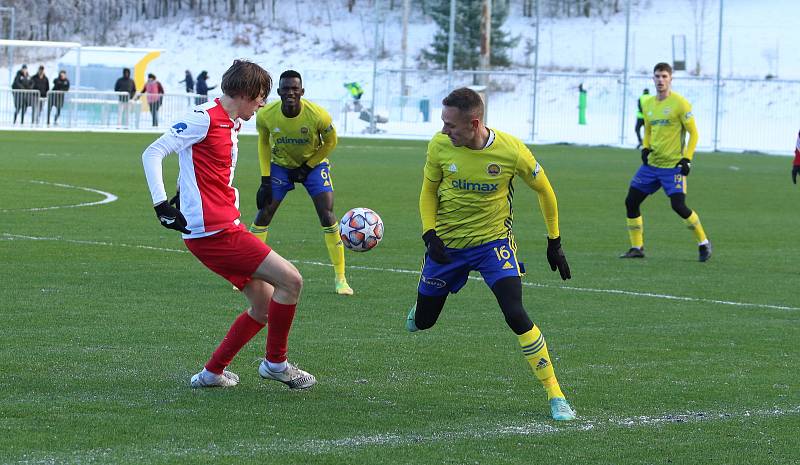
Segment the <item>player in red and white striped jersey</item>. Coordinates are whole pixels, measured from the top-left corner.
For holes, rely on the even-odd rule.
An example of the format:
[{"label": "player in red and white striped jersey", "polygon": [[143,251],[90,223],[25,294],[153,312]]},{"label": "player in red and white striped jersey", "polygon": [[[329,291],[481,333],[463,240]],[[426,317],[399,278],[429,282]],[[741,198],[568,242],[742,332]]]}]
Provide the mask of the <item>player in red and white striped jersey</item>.
[{"label": "player in red and white striped jersey", "polygon": [[[265,358],[258,369],[263,378],[277,380],[294,389],[309,388],[316,382],[314,376],[287,362],[288,336],[302,285],[302,277],[294,266],[254,236],[239,222],[238,191],[232,186],[238,153],[238,133],[243,120],[249,120],[263,104],[272,87],[272,81],[268,72],[256,64],[243,60],[236,60],[223,76],[221,84],[223,96],[194,108],[144,151],[142,159],[156,214],[164,227],[181,231],[187,248],[206,266],[243,291],[251,306],[237,318],[201,372],[191,378],[191,387],[235,386],[240,379],[237,375],[225,369],[244,345],[269,323]],[[179,195],[168,202],[163,180],[162,159],[174,151],[179,154]]]}]

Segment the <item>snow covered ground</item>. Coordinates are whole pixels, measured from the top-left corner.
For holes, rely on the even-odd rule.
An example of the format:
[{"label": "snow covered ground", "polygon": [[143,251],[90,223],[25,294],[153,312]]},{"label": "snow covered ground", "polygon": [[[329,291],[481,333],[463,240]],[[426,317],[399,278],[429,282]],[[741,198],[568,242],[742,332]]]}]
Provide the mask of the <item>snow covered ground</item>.
[{"label": "snow covered ground", "polygon": [[[685,38],[687,67],[692,71],[699,65],[700,75],[710,79],[716,73],[719,2],[714,0],[675,0],[668,2],[632,1],[629,67],[631,77],[627,95],[623,100],[620,76],[624,68],[625,12],[606,18],[544,19],[540,33],[540,81],[537,87],[536,129],[532,129],[533,87],[530,74],[492,76],[489,92],[489,124],[536,142],[562,142],[636,145],[633,129],[636,96],[649,84],[647,77],[655,61],[673,61],[673,39]],[[277,19],[271,21],[268,14],[256,20],[232,22],[193,16],[129,24],[117,31],[118,45],[165,49],[164,53],[147,68],[158,76],[167,92],[181,92],[184,70],[207,70],[214,85],[234,58],[246,57],[260,63],[276,75],[291,67],[303,73],[308,98],[325,102],[346,133],[360,133],[368,125],[352,113],[340,112],[348,96],[342,84],[356,80],[364,86],[367,106],[372,94],[373,10],[361,2],[351,15],[339,2],[297,1],[279,0]],[[797,0],[728,0],[724,4],[721,68],[723,77],[747,78],[751,81],[726,81],[721,93],[717,148],[787,152],[793,148],[796,131],[800,123],[794,104],[800,96],[800,82],[763,80],[768,73],[781,79],[800,79],[800,60],[795,54],[800,23]],[[376,111],[391,121],[378,127],[388,134],[426,137],[438,129],[438,104],[449,85],[473,84],[472,75],[449,78],[440,73],[423,70],[407,77],[410,98],[401,106],[400,73],[381,72],[376,85]],[[701,135],[700,148],[714,148],[714,80],[690,78],[688,72],[676,72],[674,88],[693,101]],[[378,67],[383,70],[400,68],[400,8],[382,15],[379,31],[381,51]],[[506,24],[506,29],[522,38],[511,54],[515,69],[530,72],[534,58],[526,44],[534,41],[534,18],[525,18],[515,9]],[[418,53],[430,44],[437,26],[417,12],[412,12],[408,45],[408,67],[416,67]],[[577,86],[582,82],[588,90],[587,126],[577,125]],[[45,64],[54,76],[58,60]],[[0,70],[0,86],[6,84],[7,71]],[[419,109],[427,105],[429,122]],[[623,104],[627,114],[622,123]]]}]

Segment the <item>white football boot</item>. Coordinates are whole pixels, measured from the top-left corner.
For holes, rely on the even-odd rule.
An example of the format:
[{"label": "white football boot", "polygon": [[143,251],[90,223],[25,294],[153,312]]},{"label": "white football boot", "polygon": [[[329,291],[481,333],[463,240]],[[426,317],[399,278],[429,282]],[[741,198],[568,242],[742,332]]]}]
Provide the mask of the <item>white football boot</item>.
[{"label": "white football boot", "polygon": [[218,375],[209,371],[205,369],[191,377],[190,386],[194,388],[221,387],[231,387],[236,386],[239,382],[239,377],[234,373],[226,370],[220,375]]},{"label": "white football boot", "polygon": [[262,360],[258,370],[260,376],[265,379],[275,380],[287,385],[291,389],[296,389],[300,390],[309,388],[317,382],[314,376],[291,363],[287,363],[287,369],[282,372],[274,372],[270,370],[266,360]]}]

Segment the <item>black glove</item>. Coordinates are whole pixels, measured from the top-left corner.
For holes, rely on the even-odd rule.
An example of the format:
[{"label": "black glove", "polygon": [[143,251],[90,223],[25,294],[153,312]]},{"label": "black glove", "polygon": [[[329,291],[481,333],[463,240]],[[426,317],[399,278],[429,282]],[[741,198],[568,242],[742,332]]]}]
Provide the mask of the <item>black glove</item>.
[{"label": "black glove", "polygon": [[431,229],[421,236],[427,248],[427,255],[435,262],[441,264],[448,264],[452,262],[451,258],[447,255],[443,241],[439,238],[434,229]]},{"label": "black glove", "polygon": [[674,166],[676,167],[680,167],[680,174],[683,176],[688,176],[690,172],[691,166],[691,162],[689,159],[685,158],[681,158],[679,162]]},{"label": "black glove", "polygon": [[180,231],[186,234],[190,234],[192,232],[187,229],[186,230],[187,222],[185,218],[179,210],[171,206],[168,201],[164,201],[154,206],[154,209],[161,224],[166,228]]},{"label": "black glove", "polygon": [[558,270],[563,281],[571,278],[571,272],[565,256],[561,247],[561,241],[560,237],[553,239],[548,238],[547,255],[547,259],[552,271]]},{"label": "black glove", "polygon": [[652,152],[651,149],[647,148],[643,148],[642,150],[641,148],[641,157],[643,165],[648,165],[648,155]]},{"label": "black glove", "polygon": [[180,195],[179,191],[176,191],[176,195],[169,199],[168,203],[173,206],[178,210],[180,210]]},{"label": "black glove", "polygon": [[794,165],[792,171],[792,179],[794,184],[797,184],[797,177],[799,172],[800,174],[800,165]]},{"label": "black glove", "polygon": [[261,176],[261,184],[257,192],[256,199],[257,208],[260,210],[264,209],[272,203],[272,189],[271,176]]},{"label": "black glove", "polygon": [[306,181],[308,174],[313,170],[310,166],[304,163],[297,168],[293,169],[289,171],[289,180],[293,182],[297,182],[302,183]]}]

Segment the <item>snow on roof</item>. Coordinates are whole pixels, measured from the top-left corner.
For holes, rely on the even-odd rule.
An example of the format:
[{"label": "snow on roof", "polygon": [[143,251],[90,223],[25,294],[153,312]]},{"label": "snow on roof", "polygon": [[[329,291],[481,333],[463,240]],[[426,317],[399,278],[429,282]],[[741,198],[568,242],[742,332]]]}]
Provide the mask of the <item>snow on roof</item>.
[{"label": "snow on roof", "polygon": [[[131,48],[121,47],[93,47],[82,47],[80,53],[80,58],[81,66],[100,65],[111,67],[130,67],[134,65],[150,52],[162,52],[164,49]],[[77,63],[77,50],[70,50],[57,61],[63,64],[73,64]]]}]

